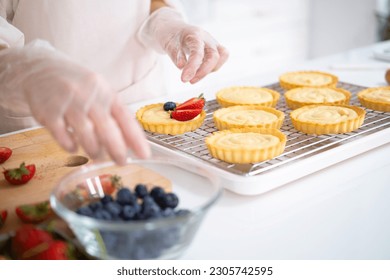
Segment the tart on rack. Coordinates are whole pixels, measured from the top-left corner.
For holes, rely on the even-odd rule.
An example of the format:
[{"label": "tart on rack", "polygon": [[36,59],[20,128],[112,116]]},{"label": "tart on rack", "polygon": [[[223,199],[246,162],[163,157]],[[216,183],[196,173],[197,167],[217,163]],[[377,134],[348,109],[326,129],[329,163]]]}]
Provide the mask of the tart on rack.
[{"label": "tart on rack", "polygon": [[150,132],[163,134],[176,135],[196,130],[202,125],[207,113],[203,110],[204,100],[203,98],[193,98],[181,104],[177,104],[173,102],[160,103],[147,105],[139,109],[136,113],[136,118],[144,129],[145,130]]},{"label": "tart on rack", "polygon": [[300,107],[308,105],[323,104],[335,105],[340,104],[348,104],[351,97],[351,93],[344,89],[340,88],[322,87],[324,88],[312,87],[300,87],[286,91],[284,95],[286,100],[287,106],[291,109],[296,109]]},{"label": "tart on rack", "polygon": [[251,86],[233,86],[235,87],[230,87],[219,90],[216,94],[216,99],[220,106],[225,107],[233,106],[238,105],[258,105],[271,107],[275,107],[280,97],[280,95],[277,91],[266,88]]},{"label": "tart on rack", "polygon": [[382,87],[370,88],[363,90],[358,93],[358,98],[361,104],[365,107],[373,110],[386,112],[390,112],[390,86],[386,87]]},{"label": "tart on rack", "polygon": [[236,163],[240,164],[260,162],[266,160],[271,159],[283,153],[286,143],[286,136],[279,130],[271,128],[234,128],[228,130],[218,131],[205,138],[206,145],[212,157],[216,158],[229,163]]},{"label": "tart on rack", "polygon": [[254,105],[239,105],[237,106],[232,106],[216,110],[213,115],[213,119],[216,126],[219,130],[234,128],[255,127],[271,128],[275,128],[279,129],[282,125],[285,116],[283,112],[270,107]]},{"label": "tart on rack", "polygon": [[365,110],[357,106],[341,105],[306,105],[291,112],[290,115],[293,126],[298,130],[304,133],[317,135],[326,134],[334,134],[350,132],[359,128],[363,124],[365,116]]},{"label": "tart on rack", "polygon": [[317,71],[298,71],[294,72],[289,72],[282,74],[279,78],[279,82],[281,86],[285,89],[290,89],[300,87],[336,87],[338,81],[338,77],[329,73]]}]

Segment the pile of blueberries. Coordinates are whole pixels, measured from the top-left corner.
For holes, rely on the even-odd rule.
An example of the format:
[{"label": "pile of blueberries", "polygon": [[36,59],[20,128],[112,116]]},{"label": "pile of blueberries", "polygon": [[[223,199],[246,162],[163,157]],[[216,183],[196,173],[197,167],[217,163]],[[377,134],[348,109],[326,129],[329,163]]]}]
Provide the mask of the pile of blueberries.
[{"label": "pile of blueberries", "polygon": [[[161,187],[155,186],[149,192],[144,184],[137,184],[133,193],[129,188],[125,187],[118,190],[115,198],[110,195],[106,195],[100,199],[83,206],[75,210],[78,214],[102,220],[113,221],[138,221],[155,219],[178,216],[184,217],[189,214],[189,210],[177,209],[179,199],[176,194],[170,192],[166,192]],[[104,242],[105,250],[108,254],[112,253],[116,257],[122,259],[154,259],[159,257],[163,251],[172,247],[178,242],[180,235],[180,228],[177,224],[151,231],[144,230],[125,232],[120,232],[104,231],[100,232],[102,238]]]}]

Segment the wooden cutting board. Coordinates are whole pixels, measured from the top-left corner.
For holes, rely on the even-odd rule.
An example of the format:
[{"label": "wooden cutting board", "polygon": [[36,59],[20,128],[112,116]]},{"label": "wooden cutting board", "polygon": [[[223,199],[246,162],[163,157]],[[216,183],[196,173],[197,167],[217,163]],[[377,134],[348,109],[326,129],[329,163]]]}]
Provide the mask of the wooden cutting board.
[{"label": "wooden cutting board", "polygon": [[[0,174],[0,210],[8,210],[8,217],[4,226],[0,230],[0,234],[16,229],[22,224],[15,213],[15,207],[20,205],[39,202],[48,200],[51,192],[53,188],[62,177],[82,165],[92,161],[81,150],[75,154],[71,154],[63,150],[54,140],[46,129],[41,128],[1,137],[0,138],[0,147],[10,147],[13,151],[12,156],[1,166],[5,168],[14,168],[19,166],[24,161],[26,165],[31,164],[36,164],[36,174],[27,184],[19,186],[10,185],[4,178],[3,174]],[[141,169],[136,169],[133,174],[147,178],[152,182],[166,188],[170,188],[170,182],[164,177],[149,170]]]}]

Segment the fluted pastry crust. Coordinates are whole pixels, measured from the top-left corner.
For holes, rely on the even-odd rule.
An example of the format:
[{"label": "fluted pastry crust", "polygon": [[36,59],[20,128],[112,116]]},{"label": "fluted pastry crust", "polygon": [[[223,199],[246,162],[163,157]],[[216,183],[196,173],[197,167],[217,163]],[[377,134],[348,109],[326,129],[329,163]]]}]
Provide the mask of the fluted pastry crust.
[{"label": "fluted pastry crust", "polygon": [[386,112],[390,112],[390,87],[377,87],[375,88],[369,88],[359,92],[358,94],[358,98],[361,104],[365,107],[373,110]]},{"label": "fluted pastry crust", "polygon": [[193,131],[199,128],[202,124],[206,116],[204,109],[196,118],[188,121],[178,121],[170,118],[170,113],[163,110],[163,103],[154,104],[147,105],[139,109],[136,113],[136,118],[142,126],[144,130],[155,133],[174,135],[182,134],[188,132]]},{"label": "fluted pastry crust", "polygon": [[232,106],[216,110],[213,115],[214,122],[218,130],[221,130],[233,128],[256,127],[271,128],[275,128],[279,129],[282,125],[285,116],[283,112],[270,107],[253,105],[243,105],[241,106]]},{"label": "fluted pastry crust", "polygon": [[318,135],[325,134],[334,134],[350,132],[359,128],[363,124],[365,116],[365,110],[357,106],[341,105],[308,105],[297,109],[291,112],[290,115],[293,126],[298,130],[305,133]]},{"label": "fluted pastry crust", "polygon": [[205,141],[208,149],[211,155],[216,158],[226,162],[243,164],[260,162],[266,160],[271,159],[283,153],[286,143],[286,137],[283,133],[276,129],[268,128],[236,128],[215,132],[210,136],[206,137]]},{"label": "fluted pastry crust", "polygon": [[321,104],[336,105],[347,105],[349,102],[351,97],[351,93],[345,89],[339,88],[334,88],[326,87],[322,88],[314,87],[299,87],[301,88],[296,88],[286,91],[284,95],[287,103],[288,107],[292,109],[296,109],[308,105],[317,105]]},{"label": "fluted pastry crust", "polygon": [[336,87],[338,81],[338,77],[329,73],[317,71],[297,71],[295,72],[289,72],[282,74],[279,78],[280,85],[285,89],[290,89],[300,87]]},{"label": "fluted pastry crust", "polygon": [[251,86],[236,86],[232,87],[226,88],[219,90],[216,94],[216,100],[222,107],[226,107],[238,105],[258,105],[270,107],[275,107],[280,97],[280,95],[277,91],[266,88]]}]

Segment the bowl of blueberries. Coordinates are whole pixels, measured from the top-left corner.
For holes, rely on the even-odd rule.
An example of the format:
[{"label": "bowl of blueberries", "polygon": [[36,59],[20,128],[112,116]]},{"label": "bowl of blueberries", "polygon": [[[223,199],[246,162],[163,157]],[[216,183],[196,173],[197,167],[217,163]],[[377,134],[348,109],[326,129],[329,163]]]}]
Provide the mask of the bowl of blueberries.
[{"label": "bowl of blueberries", "polygon": [[129,158],[125,165],[119,166],[112,162],[104,162],[86,165],[79,168],[62,178],[54,188],[50,197],[51,206],[58,216],[66,222],[87,254],[96,259],[174,259],[179,257],[191,243],[203,219],[209,210],[221,196],[222,192],[218,177],[205,167],[192,163],[164,158],[143,160]]}]

